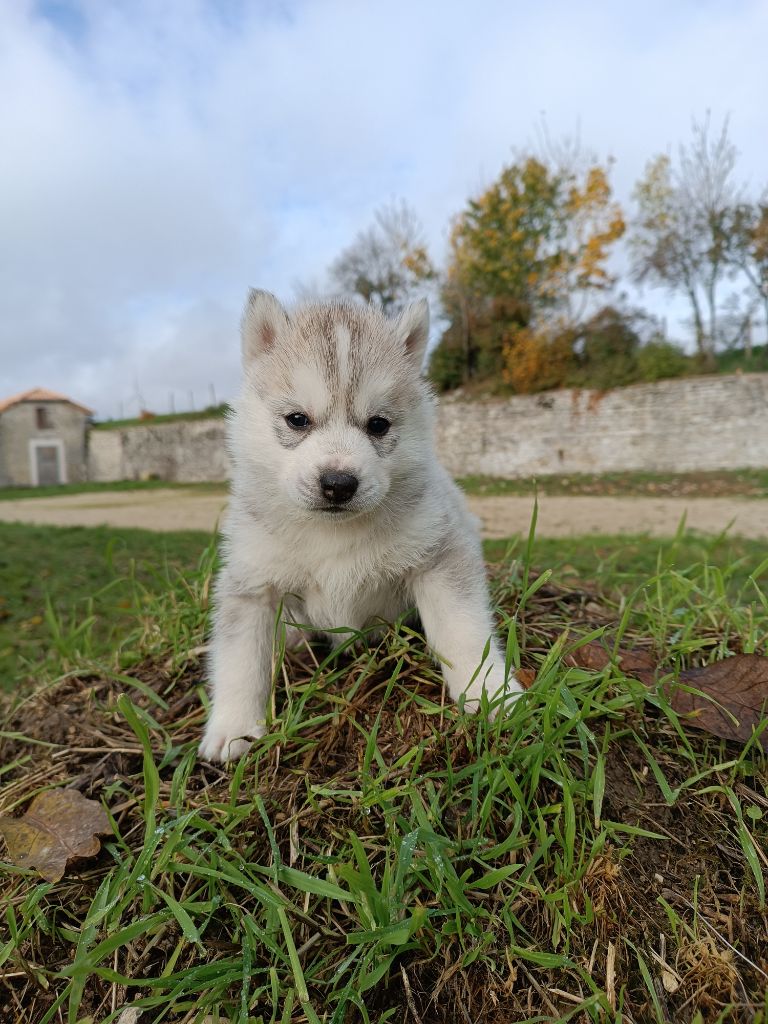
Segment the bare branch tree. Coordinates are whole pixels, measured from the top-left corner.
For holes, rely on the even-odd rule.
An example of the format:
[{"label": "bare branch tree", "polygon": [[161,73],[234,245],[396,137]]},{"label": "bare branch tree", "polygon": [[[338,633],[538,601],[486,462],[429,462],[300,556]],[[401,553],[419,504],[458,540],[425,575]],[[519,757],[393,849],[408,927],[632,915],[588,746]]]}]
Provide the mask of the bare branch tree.
[{"label": "bare branch tree", "polygon": [[712,138],[710,117],[708,113],[703,122],[694,122],[691,143],[680,147],[677,167],[665,155],[651,161],[635,190],[638,212],[630,242],[633,254],[635,279],[684,293],[690,301],[698,350],[705,362],[712,363],[719,336],[719,285],[732,270],[729,255],[730,212],[739,200],[739,190],[733,180],[737,151],[728,135],[728,119],[724,121],[719,134]]},{"label": "bare branch tree", "polygon": [[739,203],[733,208],[728,233],[730,246],[728,255],[731,265],[739,272],[743,274],[756,301],[762,303],[766,330],[766,337],[768,341],[768,193],[757,203]]},{"label": "bare branch tree", "polygon": [[330,268],[331,279],[343,293],[360,295],[364,300],[374,303],[387,312],[397,311],[407,303],[419,286],[435,277],[435,272],[429,257],[422,227],[416,214],[405,200],[378,209],[375,215],[374,224],[359,233],[353,243],[339,255]]}]

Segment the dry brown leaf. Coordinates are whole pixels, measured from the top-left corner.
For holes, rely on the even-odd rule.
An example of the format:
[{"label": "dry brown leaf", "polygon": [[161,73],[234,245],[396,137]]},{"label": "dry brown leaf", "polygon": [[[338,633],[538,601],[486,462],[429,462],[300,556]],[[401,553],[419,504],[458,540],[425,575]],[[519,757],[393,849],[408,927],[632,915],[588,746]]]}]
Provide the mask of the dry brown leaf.
[{"label": "dry brown leaf", "polygon": [[531,668],[520,668],[515,671],[515,676],[523,688],[527,690],[532,686],[536,678],[536,671]]},{"label": "dry brown leaf", "polygon": [[[758,654],[739,654],[700,668],[687,669],[680,673],[680,683],[693,687],[712,698],[688,692],[680,686],[672,685],[670,702],[675,711],[683,717],[685,724],[711,733],[722,738],[747,742],[768,711],[768,658]],[[758,740],[762,748],[768,752],[768,730],[764,730]]]},{"label": "dry brown leaf", "polygon": [[85,798],[79,791],[71,789],[56,789],[41,793],[33,800],[24,816],[19,818],[0,814],[0,833],[5,838],[11,862],[19,867],[34,868],[48,881],[57,883],[63,876],[69,860],[95,856],[100,850],[99,834],[111,834],[112,830],[106,813],[98,802]]},{"label": "dry brown leaf", "polygon": [[[739,654],[703,667],[682,670],[678,681],[669,683],[664,687],[673,708],[682,718],[684,724],[705,731],[722,738],[747,742],[768,711],[768,658],[755,654]],[[620,649],[616,654],[618,665],[625,674],[651,687],[662,670],[651,653],[642,649]],[[600,671],[611,663],[613,655],[609,649],[598,642],[590,642],[569,654],[567,663],[593,671]],[[758,741],[764,750],[768,751],[768,730],[764,730]],[[700,690],[705,696],[688,692],[680,684]]]},{"label": "dry brown leaf", "polygon": [[[620,648],[616,653],[616,660],[624,675],[632,676],[649,686],[655,679],[658,665],[656,658],[648,651],[643,649],[628,649]],[[591,641],[571,652],[566,659],[568,664],[593,671],[600,671],[613,662],[614,655],[610,649],[597,641]]]},{"label": "dry brown leaf", "polygon": [[666,992],[673,994],[679,989],[681,983],[678,975],[670,970],[662,970],[662,983]]}]

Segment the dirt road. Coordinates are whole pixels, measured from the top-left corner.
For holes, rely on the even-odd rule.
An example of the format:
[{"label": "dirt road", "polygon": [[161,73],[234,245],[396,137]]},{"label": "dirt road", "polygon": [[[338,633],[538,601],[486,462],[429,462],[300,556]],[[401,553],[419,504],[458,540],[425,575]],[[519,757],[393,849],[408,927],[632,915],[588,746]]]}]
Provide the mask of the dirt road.
[{"label": "dirt road", "polygon": [[[539,498],[538,535],[555,537],[588,534],[647,533],[657,536],[670,536],[675,532],[682,516],[686,514],[688,527],[707,533],[719,533],[733,522],[731,533],[750,538],[768,538],[768,499],[711,498],[543,496]],[[0,501],[0,520],[59,525],[106,525],[143,528],[160,531],[191,530],[212,531],[226,506],[226,495],[179,489],[88,493],[56,497]],[[482,521],[484,537],[499,538],[528,530],[533,506],[532,496],[470,497],[470,505]]]}]

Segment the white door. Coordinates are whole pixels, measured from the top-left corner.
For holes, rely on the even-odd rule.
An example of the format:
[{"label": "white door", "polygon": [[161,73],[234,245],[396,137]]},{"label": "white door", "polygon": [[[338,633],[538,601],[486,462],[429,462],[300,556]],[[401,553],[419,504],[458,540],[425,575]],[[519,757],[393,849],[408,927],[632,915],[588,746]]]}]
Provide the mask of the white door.
[{"label": "white door", "polygon": [[62,483],[61,451],[58,445],[37,444],[35,448],[37,479],[38,486],[50,486]]}]

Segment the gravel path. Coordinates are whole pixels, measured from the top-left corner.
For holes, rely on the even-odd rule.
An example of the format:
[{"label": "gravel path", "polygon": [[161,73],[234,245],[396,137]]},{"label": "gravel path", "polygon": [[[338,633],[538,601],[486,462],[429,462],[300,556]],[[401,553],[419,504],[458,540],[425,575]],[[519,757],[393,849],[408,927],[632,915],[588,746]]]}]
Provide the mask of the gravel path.
[{"label": "gravel path", "polygon": [[[768,538],[768,500],[735,498],[711,498],[544,496],[539,498],[538,535],[555,537],[588,534],[649,533],[656,536],[670,536],[675,532],[682,516],[686,514],[688,527],[707,533],[718,533],[733,523],[731,533],[750,538]],[[226,504],[226,495],[179,489],[88,493],[55,497],[0,501],[0,520],[59,525],[139,527],[160,531],[191,530],[212,531]],[[470,506],[483,522],[484,537],[497,538],[528,530],[533,504],[532,496],[470,497]]]},{"label": "gravel path", "polygon": [[[674,535],[684,514],[688,527],[704,533],[717,534],[732,524],[730,534],[755,539],[768,538],[768,500],[733,498],[660,498],[644,497],[544,496],[539,498],[537,532],[540,536],[555,537],[590,534],[646,533],[661,537]],[[485,536],[491,538],[502,537],[528,529],[533,505],[533,497],[477,497],[470,500],[473,511],[482,519]]]}]

